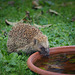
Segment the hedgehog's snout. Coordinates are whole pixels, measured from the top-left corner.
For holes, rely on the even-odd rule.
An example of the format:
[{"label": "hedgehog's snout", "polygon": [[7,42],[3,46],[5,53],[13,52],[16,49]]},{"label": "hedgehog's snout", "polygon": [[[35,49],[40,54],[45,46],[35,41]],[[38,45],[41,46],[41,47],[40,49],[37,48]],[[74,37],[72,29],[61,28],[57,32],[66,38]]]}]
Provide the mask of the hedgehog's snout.
[{"label": "hedgehog's snout", "polygon": [[47,48],[41,47],[41,49],[40,47],[41,51],[39,51],[41,55],[45,56],[49,56],[50,55],[49,52],[50,52],[49,47]]}]

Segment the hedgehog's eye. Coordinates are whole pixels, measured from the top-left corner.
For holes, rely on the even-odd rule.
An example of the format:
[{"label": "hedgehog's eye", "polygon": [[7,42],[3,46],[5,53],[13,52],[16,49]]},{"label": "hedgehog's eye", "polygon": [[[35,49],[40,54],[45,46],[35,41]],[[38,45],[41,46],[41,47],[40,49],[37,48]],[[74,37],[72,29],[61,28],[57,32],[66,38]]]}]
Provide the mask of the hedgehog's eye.
[{"label": "hedgehog's eye", "polygon": [[34,45],[37,44],[37,39],[34,39]]},{"label": "hedgehog's eye", "polygon": [[34,44],[36,44],[36,39],[34,39]]}]

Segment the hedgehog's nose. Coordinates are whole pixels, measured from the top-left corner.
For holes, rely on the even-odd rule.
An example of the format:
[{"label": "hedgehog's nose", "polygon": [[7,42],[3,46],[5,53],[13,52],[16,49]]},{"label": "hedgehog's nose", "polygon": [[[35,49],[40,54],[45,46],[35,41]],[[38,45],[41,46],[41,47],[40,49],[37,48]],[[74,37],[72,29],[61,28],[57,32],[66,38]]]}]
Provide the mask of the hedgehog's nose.
[{"label": "hedgehog's nose", "polygon": [[42,51],[39,51],[40,54],[44,56],[49,56],[50,55],[49,52],[50,51],[48,46],[48,48],[46,48],[42,47],[41,50]]},{"label": "hedgehog's nose", "polygon": [[49,52],[50,52],[49,48],[45,48],[47,49],[44,51],[46,51],[45,56],[49,56],[50,55]]}]

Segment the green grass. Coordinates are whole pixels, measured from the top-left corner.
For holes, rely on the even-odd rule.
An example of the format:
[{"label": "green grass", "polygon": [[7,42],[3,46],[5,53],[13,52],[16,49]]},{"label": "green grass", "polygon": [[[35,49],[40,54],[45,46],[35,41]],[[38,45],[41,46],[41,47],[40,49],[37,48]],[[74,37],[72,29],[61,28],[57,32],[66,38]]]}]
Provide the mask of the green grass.
[{"label": "green grass", "polygon": [[[0,75],[39,75],[33,72],[28,68],[27,63],[26,63],[29,56],[24,53],[21,54],[23,55],[18,55],[17,53],[13,53],[9,54],[7,51],[7,47],[6,45],[8,37],[8,36],[7,34],[5,38],[5,36],[6,32],[8,35],[8,33],[11,29],[11,26],[7,26],[5,23],[5,19],[9,19],[7,20],[14,22],[21,20],[25,15],[25,11],[29,11],[30,12],[30,16],[32,19],[32,20],[31,24],[35,24],[34,23],[41,25],[48,24],[52,24],[52,26],[50,27],[44,28],[40,28],[41,31],[48,36],[49,44],[50,47],[65,46],[71,45],[75,45],[75,22],[71,22],[73,16],[74,18],[75,14],[75,1],[73,0],[51,0],[51,3],[52,1],[54,5],[49,6],[49,4],[48,3],[44,4],[43,1],[40,1],[40,5],[41,3],[43,7],[42,9],[37,9],[39,10],[32,9],[32,1],[30,0],[16,0],[18,1],[14,0],[14,2],[15,2],[13,6],[8,4],[8,1],[11,1],[9,0],[0,0]],[[56,16],[55,14],[51,15],[50,13],[47,13],[48,9],[52,9],[60,13],[63,16],[58,16],[58,15]],[[39,16],[38,15],[41,11],[45,12]],[[61,6],[62,3],[66,3],[66,6]],[[72,1],[72,5],[71,3]]]}]

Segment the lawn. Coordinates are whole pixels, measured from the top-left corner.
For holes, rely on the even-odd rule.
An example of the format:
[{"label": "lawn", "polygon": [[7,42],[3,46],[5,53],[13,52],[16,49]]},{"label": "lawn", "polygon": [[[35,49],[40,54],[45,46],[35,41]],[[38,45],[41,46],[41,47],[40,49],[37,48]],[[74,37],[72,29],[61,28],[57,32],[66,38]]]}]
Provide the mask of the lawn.
[{"label": "lawn", "polygon": [[[0,75],[38,75],[38,74],[33,72],[28,68],[27,64],[27,60],[29,56],[22,52],[22,54],[20,55],[17,53],[8,53],[7,51],[7,47],[6,45],[8,37],[8,32],[11,30],[12,26],[7,26],[5,23],[5,21],[6,19],[12,22],[17,22],[22,19],[26,16],[26,13],[24,12],[29,11],[30,13],[31,20],[30,24],[33,25],[34,25],[34,23],[39,25],[43,25],[52,24],[50,27],[42,28],[39,29],[44,33],[44,34],[48,36],[49,44],[50,48],[53,47],[64,46],[75,45],[75,1],[73,0],[47,0],[49,1],[43,0],[39,0],[39,5],[43,7],[39,9],[35,9],[31,8],[35,5],[32,4],[32,0],[11,0],[13,1],[7,0],[0,0]],[[55,12],[51,13],[50,11],[49,13],[49,9],[51,9],[59,13],[59,14],[56,15]]]}]

